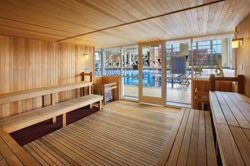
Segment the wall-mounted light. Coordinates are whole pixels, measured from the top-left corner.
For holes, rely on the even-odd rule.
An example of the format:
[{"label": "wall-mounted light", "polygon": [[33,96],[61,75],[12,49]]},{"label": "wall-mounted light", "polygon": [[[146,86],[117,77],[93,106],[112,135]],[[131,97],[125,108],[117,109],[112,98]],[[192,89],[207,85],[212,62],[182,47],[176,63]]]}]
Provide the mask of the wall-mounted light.
[{"label": "wall-mounted light", "polygon": [[87,59],[85,60],[89,59],[89,55],[87,54],[83,54],[84,59]]},{"label": "wall-mounted light", "polygon": [[243,46],[243,40],[245,39],[241,38],[237,38],[237,36],[239,33],[239,31],[237,31],[237,27],[235,27],[235,31],[234,34],[235,38],[233,39],[232,40],[232,48],[240,48],[238,47]]},{"label": "wall-mounted light", "polygon": [[233,39],[232,42],[232,48],[237,48],[241,46],[243,46],[243,38],[235,38],[237,39]]}]

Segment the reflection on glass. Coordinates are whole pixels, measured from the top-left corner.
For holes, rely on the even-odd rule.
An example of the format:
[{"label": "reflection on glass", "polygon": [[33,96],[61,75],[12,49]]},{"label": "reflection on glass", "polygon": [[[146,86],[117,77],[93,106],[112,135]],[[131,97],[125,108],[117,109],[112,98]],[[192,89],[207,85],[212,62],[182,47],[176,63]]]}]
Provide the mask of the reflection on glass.
[{"label": "reflection on glass", "polygon": [[94,58],[94,69],[95,67],[94,75],[97,76],[101,76],[102,75],[101,70],[102,66],[100,65],[102,65],[101,60],[101,55],[102,57],[101,50],[99,49],[95,51]]},{"label": "reflection on glass", "polygon": [[113,75],[118,76],[120,75],[120,49],[106,49],[104,52],[105,61],[104,64],[105,69],[104,70],[104,75],[111,76]]},{"label": "reflection on glass", "polygon": [[167,93],[166,91],[167,96],[166,101],[168,105],[172,105],[185,104],[190,105],[191,101],[191,85],[190,87],[191,82],[190,77],[191,79],[191,63],[189,63],[190,57],[190,53],[189,44],[188,42],[186,43],[175,43],[167,44],[166,47],[166,70],[167,70],[166,74],[167,82],[166,86]]},{"label": "reflection on glass", "polygon": [[161,45],[158,45],[154,46],[146,46],[142,47],[142,86],[143,90],[142,92],[143,96],[145,96],[156,97],[161,98],[162,95],[161,90],[161,74],[162,76],[161,67]]},{"label": "reflection on glass", "polygon": [[137,47],[134,47],[130,48],[126,48],[122,49],[122,66],[123,88],[123,92],[122,94],[123,98],[130,99],[138,100],[138,49]]},{"label": "reflection on glass", "polygon": [[[166,74],[167,102],[191,104],[191,77],[202,78],[208,78],[211,73],[221,77],[223,72],[225,78],[226,77],[234,76],[234,53],[231,48],[231,39],[223,39],[207,41],[199,41],[194,39],[191,50],[191,45],[190,40],[176,41],[171,41],[166,44]],[[138,97],[138,50],[137,45],[129,48],[104,49],[96,50],[95,57],[95,76],[100,76],[104,75],[115,76],[122,74],[123,88],[123,96]],[[150,96],[161,96],[161,89],[160,91],[162,74],[161,67],[162,63],[161,56],[161,47],[157,45],[155,46],[146,46],[142,48],[142,57],[143,69],[142,73],[143,95]],[[104,69],[104,73],[101,73],[102,69]],[[191,59],[191,52],[193,56]]]}]

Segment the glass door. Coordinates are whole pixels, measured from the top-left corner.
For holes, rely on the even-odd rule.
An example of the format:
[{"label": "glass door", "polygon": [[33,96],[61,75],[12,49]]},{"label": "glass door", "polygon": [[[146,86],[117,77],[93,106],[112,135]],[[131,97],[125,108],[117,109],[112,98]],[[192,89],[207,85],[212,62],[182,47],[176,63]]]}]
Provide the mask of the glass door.
[{"label": "glass door", "polygon": [[121,57],[122,63],[121,61],[122,67],[122,83],[123,81],[122,88],[122,98],[125,99],[130,100],[134,100],[138,101],[138,47],[136,46],[132,46],[130,47],[126,47],[122,49],[122,59]]},{"label": "glass door", "polygon": [[166,104],[169,105],[185,107],[190,107],[191,101],[191,80],[192,76],[191,71],[192,73],[190,60],[192,59],[190,55],[190,41],[188,40],[184,40],[180,41],[177,41],[166,43],[166,84]]},{"label": "glass door", "polygon": [[165,42],[157,42],[153,43],[145,43],[139,44],[139,102],[141,102],[160,105],[165,105],[166,90],[165,73],[164,66],[165,68]]}]

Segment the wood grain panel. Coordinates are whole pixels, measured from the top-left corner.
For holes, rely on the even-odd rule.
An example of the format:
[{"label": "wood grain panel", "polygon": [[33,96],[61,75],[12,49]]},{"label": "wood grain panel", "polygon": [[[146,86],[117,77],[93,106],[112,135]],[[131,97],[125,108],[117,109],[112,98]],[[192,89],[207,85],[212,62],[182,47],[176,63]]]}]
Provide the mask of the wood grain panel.
[{"label": "wood grain panel", "polygon": [[146,41],[165,40],[180,39],[192,37],[197,37],[220,34],[231,33],[236,25],[249,14],[249,10],[250,0],[241,0],[236,2],[235,0],[159,0],[155,1],[149,0],[138,1],[130,0],[111,0],[107,1],[79,0],[70,1],[66,0],[54,1],[44,1],[38,0],[26,1],[14,0],[10,1],[6,0],[1,0],[0,13],[0,34],[20,36],[24,37],[54,41],[62,40],[79,35],[81,37],[66,41],[68,42],[81,43],[87,45],[93,45],[96,47],[103,48],[130,45]]},{"label": "wood grain panel", "polygon": [[[191,98],[192,99],[191,104],[193,109],[200,109],[198,104],[196,100],[195,99],[195,91],[197,88],[198,92],[204,92],[208,94],[210,89],[210,83],[208,79],[193,79],[192,81]],[[216,91],[222,91],[233,92],[234,90],[231,82],[219,81],[217,81],[215,87]]]},{"label": "wood grain panel", "polygon": [[[87,46],[67,43],[57,43],[41,40],[37,40],[19,37],[6,36],[0,35],[0,94],[5,93],[22,90],[29,89],[74,82],[81,80],[80,75],[84,68],[88,68],[91,72],[93,69],[93,61],[94,47]],[[4,104],[0,105],[0,118],[6,117],[38,108],[42,107],[42,97],[25,100],[19,102],[14,102],[10,104]],[[60,102],[64,100],[74,98],[76,95],[76,90],[65,92],[58,95],[56,100]],[[44,97],[45,105],[49,105],[51,101],[50,96]],[[86,63],[83,57],[84,52],[90,57]]]},{"label": "wood grain panel", "polygon": [[245,92],[245,96],[246,94],[249,98],[250,96],[250,58],[250,14],[237,26],[239,33],[238,37],[240,37],[244,38],[244,46],[239,48],[235,49],[237,59],[237,63],[236,66],[241,65],[243,66],[243,70],[241,71],[239,70],[238,69],[236,74],[243,74],[245,77],[245,83],[244,81],[245,88],[244,86]]}]

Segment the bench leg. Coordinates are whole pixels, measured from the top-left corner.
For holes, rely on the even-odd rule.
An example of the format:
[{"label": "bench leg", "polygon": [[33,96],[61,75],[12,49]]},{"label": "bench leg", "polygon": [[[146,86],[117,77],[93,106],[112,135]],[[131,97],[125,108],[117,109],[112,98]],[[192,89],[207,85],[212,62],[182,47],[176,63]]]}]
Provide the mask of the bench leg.
[{"label": "bench leg", "polygon": [[102,100],[98,102],[98,107],[99,111],[102,109]]},{"label": "bench leg", "polygon": [[90,104],[89,107],[91,110],[93,108],[93,104]]},{"label": "bench leg", "polygon": [[65,112],[62,116],[62,126],[65,127],[66,125],[66,114]]},{"label": "bench leg", "polygon": [[56,102],[56,95],[57,94],[53,93],[51,95],[51,105],[54,105]]},{"label": "bench leg", "polygon": [[56,117],[53,117],[52,122],[54,125],[56,122]]},{"label": "bench leg", "polygon": [[105,94],[106,90],[104,88],[102,92],[103,94],[103,98],[104,106],[106,103],[106,92]]}]

